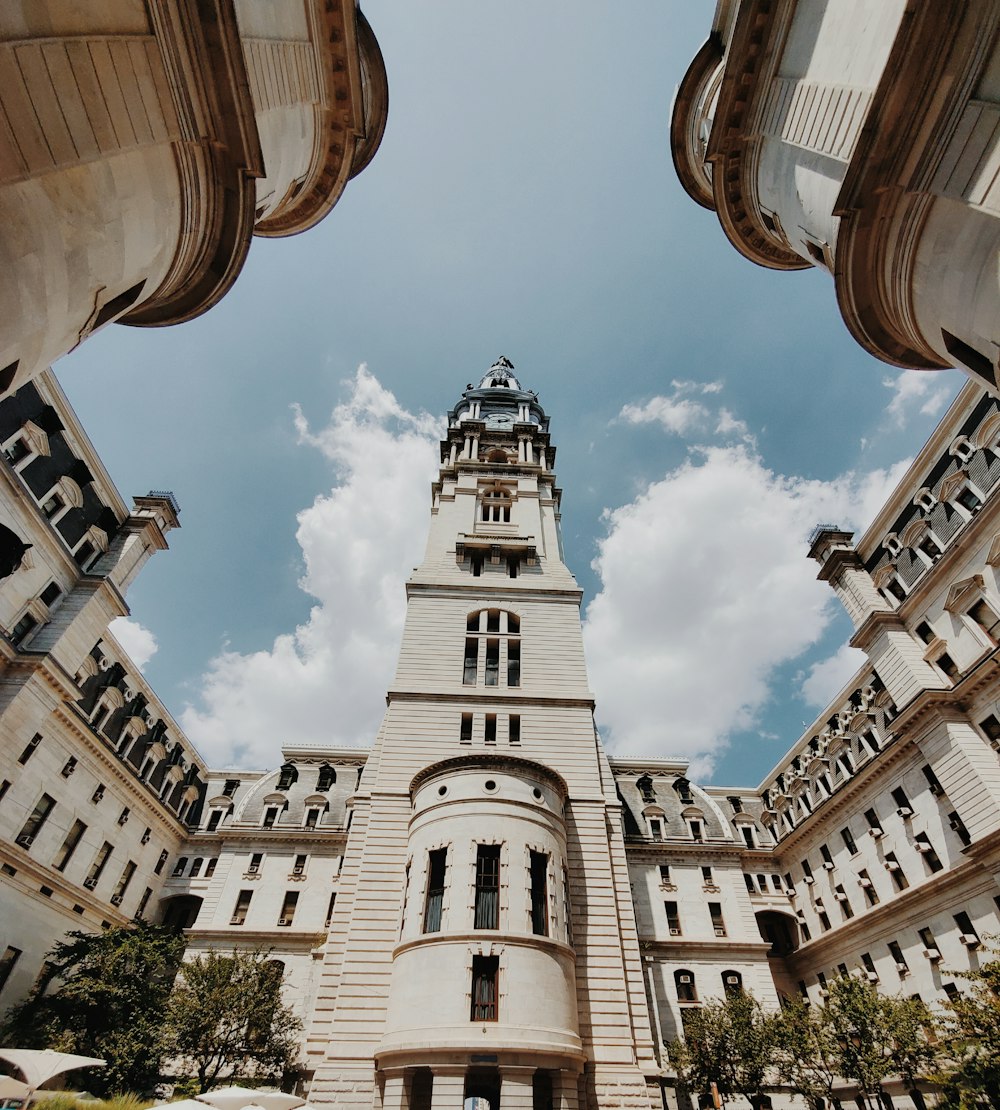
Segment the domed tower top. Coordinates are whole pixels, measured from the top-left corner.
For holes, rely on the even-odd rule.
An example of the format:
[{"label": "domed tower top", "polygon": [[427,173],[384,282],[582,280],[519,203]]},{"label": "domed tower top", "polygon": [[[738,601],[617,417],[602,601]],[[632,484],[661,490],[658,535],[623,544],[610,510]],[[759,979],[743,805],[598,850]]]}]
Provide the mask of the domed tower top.
[{"label": "domed tower top", "polygon": [[508,388],[520,391],[521,387],[514,373],[514,366],[506,356],[501,356],[494,363],[480,381],[479,389],[496,388]]},{"label": "domed tower top", "polygon": [[449,414],[449,425],[454,427],[466,420],[485,420],[489,426],[513,425],[517,423],[534,424],[543,430],[548,431],[548,420],[534,392],[525,389],[515,375],[513,363],[505,356],[501,356],[493,363],[477,385],[469,383],[462,395],[462,399]]}]

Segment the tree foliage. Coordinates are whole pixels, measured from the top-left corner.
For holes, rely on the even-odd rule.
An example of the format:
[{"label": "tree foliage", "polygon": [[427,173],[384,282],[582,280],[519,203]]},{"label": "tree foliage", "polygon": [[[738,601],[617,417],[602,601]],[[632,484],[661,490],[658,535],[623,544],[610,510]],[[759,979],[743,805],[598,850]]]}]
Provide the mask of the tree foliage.
[{"label": "tree foliage", "polygon": [[945,1016],[940,1026],[941,1058],[940,1070],[934,1077],[943,1087],[943,1096],[938,1105],[963,1110],[981,1105],[984,1098],[991,1107],[1000,1109],[1000,959],[994,958],[977,969],[954,974],[972,984],[968,991],[945,1003]]},{"label": "tree foliage", "polygon": [[855,1082],[865,1098],[877,1098],[886,1079],[900,1078],[909,1090],[932,1067],[936,1052],[934,1041],[928,1035],[932,1026],[931,1014],[922,1001],[882,995],[868,980],[846,975],[833,981],[819,1019],[828,1027],[837,1050],[834,1059],[836,1070],[843,1078]]},{"label": "tree foliage", "polygon": [[809,1106],[816,1107],[832,1099],[834,1087],[838,1077],[838,1047],[831,1026],[824,1019],[824,1010],[812,1007],[803,998],[795,998],[787,1001],[783,1009],[776,1036],[776,1072],[778,1080],[787,1085],[804,1099]]},{"label": "tree foliage", "polygon": [[170,1003],[167,1020],[170,1044],[181,1071],[185,1066],[195,1071],[201,1092],[210,1088],[221,1075],[278,1079],[295,1066],[301,1023],[281,1000],[281,965],[268,960],[268,951],[234,951],[228,955],[208,953],[183,964]]},{"label": "tree foliage", "polygon": [[164,1049],[163,1022],[174,978],[185,947],[183,938],[170,929],[138,922],[126,927],[114,927],[97,934],[71,932],[47,954],[47,972],[32,994],[8,1013],[0,1030],[3,1043],[20,1047],[47,1048],[106,1059],[107,1066],[88,1073],[87,1086],[97,1094],[151,1090],[157,1081]]},{"label": "tree foliage", "polygon": [[714,1082],[722,1098],[743,1094],[755,1107],[761,1102],[775,1058],[779,1015],[765,1011],[751,994],[739,990],[723,1000],[711,1001],[687,1014],[684,1039],[670,1045],[670,1058],[676,1067],[681,1085],[688,1093],[707,1092]]}]

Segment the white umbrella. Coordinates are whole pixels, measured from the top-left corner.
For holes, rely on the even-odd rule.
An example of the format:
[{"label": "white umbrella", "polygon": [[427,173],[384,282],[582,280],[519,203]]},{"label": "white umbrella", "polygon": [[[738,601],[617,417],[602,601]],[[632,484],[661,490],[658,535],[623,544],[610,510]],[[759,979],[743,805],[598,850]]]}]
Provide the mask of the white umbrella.
[{"label": "white umbrella", "polygon": [[[83,1067],[106,1066],[106,1060],[58,1052],[49,1049],[37,1050],[0,1048],[0,1060],[4,1060],[14,1065],[22,1074],[25,1081],[31,1089],[37,1088],[58,1074]],[[302,1099],[294,1105],[299,1105]]]},{"label": "white umbrella", "polygon": [[169,1110],[205,1110],[205,1103],[191,1099],[185,1099],[172,1102],[168,1102],[157,1104],[149,1109],[152,1110],[162,1110],[169,1107]]},{"label": "white umbrella", "polygon": [[250,1104],[263,1110],[296,1110],[304,1105],[305,1100],[297,1096],[279,1091],[247,1088],[238,1086],[233,1086],[207,1092],[197,1096],[198,1100],[220,1110],[242,1110]]},{"label": "white umbrella", "polygon": [[20,1106],[25,1103],[30,1093],[28,1085],[4,1074],[0,1079],[0,1106]]}]

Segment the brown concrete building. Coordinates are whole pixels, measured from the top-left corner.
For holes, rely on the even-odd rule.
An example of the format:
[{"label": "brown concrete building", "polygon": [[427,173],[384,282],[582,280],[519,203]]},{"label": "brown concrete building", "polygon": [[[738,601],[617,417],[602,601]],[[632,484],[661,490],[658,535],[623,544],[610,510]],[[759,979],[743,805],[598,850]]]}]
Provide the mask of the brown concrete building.
[{"label": "brown concrete building", "polygon": [[215,304],[233,284],[247,256],[251,235],[286,236],[311,228],[334,207],[348,180],[366,167],[380,143],[387,112],[387,80],[377,41],[354,0],[182,0],[116,0],[81,5],[61,0],[25,0],[0,7],[0,306],[5,324],[0,340],[0,394],[12,392],[111,320],[152,327],[190,320]]}]

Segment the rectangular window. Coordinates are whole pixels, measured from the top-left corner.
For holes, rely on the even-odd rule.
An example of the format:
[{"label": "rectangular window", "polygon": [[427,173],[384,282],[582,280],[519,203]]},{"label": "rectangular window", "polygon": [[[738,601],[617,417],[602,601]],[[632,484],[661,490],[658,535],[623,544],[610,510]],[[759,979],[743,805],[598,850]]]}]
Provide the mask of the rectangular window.
[{"label": "rectangular window", "polygon": [[52,862],[52,866],[59,871],[63,871],[69,862],[87,828],[86,824],[77,819],[69,831],[61,847]]},{"label": "rectangular window", "polygon": [[40,600],[47,606],[51,606],[58,599],[62,592],[61,588],[56,582],[52,582],[40,593]]},{"label": "rectangular window", "polygon": [[857,854],[857,846],[850,829],[846,826],[840,834],[845,845],[851,855]]},{"label": "rectangular window", "polygon": [[508,687],[520,687],[520,664],[521,660],[519,640],[509,640],[507,647],[508,656],[507,679],[507,683]]},{"label": "rectangular window", "polygon": [[661,819],[657,818],[648,818],[651,838],[656,841],[662,841],[663,837],[663,827]]},{"label": "rectangular window", "polygon": [[18,759],[18,763],[22,765],[26,764],[34,753],[42,739],[41,733],[36,733],[28,743],[22,752]]},{"label": "rectangular window", "polygon": [[233,797],[240,785],[241,780],[237,779],[227,779],[224,784],[223,795],[229,797]]},{"label": "rectangular window", "polygon": [[869,831],[873,837],[877,838],[882,836],[884,831],[881,825],[879,817],[874,809],[869,809],[864,812],[865,819],[869,827]]},{"label": "rectangular window", "polygon": [[508,738],[509,744],[514,745],[520,744],[521,734],[521,720],[519,715],[510,715],[508,722]]},{"label": "rectangular window", "polygon": [[669,886],[671,883],[670,865],[659,865],[660,883],[665,886]]},{"label": "rectangular window", "polygon": [[250,858],[250,862],[247,869],[248,873],[253,874],[259,873],[263,857],[263,853],[253,853]]},{"label": "rectangular window", "polygon": [[900,945],[895,940],[888,942],[888,950],[896,965],[896,968],[900,975],[906,974],[909,969]]},{"label": "rectangular window", "polygon": [[468,685],[475,685],[477,680],[478,652],[478,639],[474,638],[467,638],[465,642],[465,647],[463,677],[463,684]]},{"label": "rectangular window", "polygon": [[84,881],[84,886],[92,890],[96,887],[103,871],[113,851],[113,845],[105,841],[97,853],[89,871]]},{"label": "rectangular window", "polygon": [[748,848],[752,849],[756,847],[754,840],[754,831],[752,827],[747,825],[741,825],[740,830],[745,843]]},{"label": "rectangular window", "polygon": [[1000,742],[1000,721],[995,714],[991,714],[979,722],[979,727],[995,747]]},{"label": "rectangular window", "polygon": [[869,905],[873,906],[879,904],[879,898],[876,890],[867,870],[860,870],[858,880],[864,892],[867,901]]},{"label": "rectangular window", "polygon": [[971,842],[971,837],[964,823],[956,811],[951,811],[947,816],[951,828],[957,835],[963,846],[968,846]]},{"label": "rectangular window", "polygon": [[272,828],[277,821],[279,810],[277,806],[268,806],[265,810],[263,821],[263,828]]},{"label": "rectangular window", "polygon": [[137,865],[134,861],[129,861],[123,870],[119,880],[111,897],[112,904],[116,905],[120,905],[123,900],[128,887],[137,869]]},{"label": "rectangular window", "polygon": [[530,862],[531,902],[532,931],[536,935],[547,936],[549,931],[548,914],[548,891],[547,887],[549,858],[548,854],[530,851]]},{"label": "rectangular window", "polygon": [[843,886],[838,884],[835,888],[835,897],[840,905],[841,911],[845,920],[851,919],[854,915],[853,909]]},{"label": "rectangular window", "polygon": [[30,849],[34,839],[38,834],[51,814],[56,802],[49,795],[43,794],[31,814],[25,822],[16,838],[16,843],[23,848]]},{"label": "rectangular window", "polygon": [[804,878],[808,880],[813,878],[811,867],[808,859],[803,859],[801,866]]},{"label": "rectangular window", "polygon": [[204,860],[203,857],[196,857],[192,863],[189,878],[194,878],[199,877]]},{"label": "rectangular window", "polygon": [[66,778],[70,777],[74,773],[77,766],[77,759],[71,756],[66,761],[61,771],[61,775]]},{"label": "rectangular window", "polygon": [[205,878],[207,879],[212,877],[216,869],[218,862],[218,857],[209,858],[205,872]]},{"label": "rectangular window", "polygon": [[829,917],[825,910],[819,910],[818,913],[819,922],[823,931],[829,931],[831,925]]},{"label": "rectangular window", "polygon": [[485,719],[484,739],[486,744],[496,744],[496,739],[497,719],[495,714],[486,714]]},{"label": "rectangular window", "polygon": [[894,853],[890,852],[885,855],[885,865],[891,876],[896,889],[900,891],[906,889],[909,885],[908,881]]},{"label": "rectangular window", "polygon": [[213,831],[217,830],[220,824],[224,811],[219,808],[214,808],[210,814],[207,826],[207,831]]},{"label": "rectangular window", "polygon": [[154,874],[159,875],[161,874],[168,858],[168,852],[164,849],[160,854],[157,863],[154,868]]},{"label": "rectangular window", "polygon": [[286,891],[277,924],[283,927],[291,926],[295,912],[299,895],[299,891]]},{"label": "rectangular window", "polygon": [[310,829],[315,829],[317,826],[319,821],[321,810],[317,807],[309,807],[306,812],[305,828]]},{"label": "rectangular window", "polygon": [[3,780],[0,784],[0,799],[1,801],[10,788],[11,784],[9,780]]},{"label": "rectangular window", "polygon": [[499,958],[495,956],[472,956],[471,1018],[472,1022],[493,1022],[497,1020],[498,1002],[498,992],[497,985],[499,966]]},{"label": "rectangular window", "polygon": [[964,911],[953,915],[955,923],[959,930],[961,943],[969,948],[978,948],[981,942],[978,933],[973,924],[968,914]]},{"label": "rectangular window", "polygon": [[978,600],[967,613],[987,634],[995,643],[1000,636],[1000,618],[984,601]]},{"label": "rectangular window", "polygon": [[715,885],[711,866],[702,866],[701,871],[704,885],[709,886]]},{"label": "rectangular window", "polygon": [[179,857],[173,869],[171,877],[182,877],[186,869],[188,860],[187,857]]},{"label": "rectangular window", "polygon": [[690,820],[689,825],[691,836],[693,841],[700,843],[703,841],[703,833],[702,822],[695,820]]},{"label": "rectangular window", "polygon": [[915,838],[914,845],[917,851],[921,854],[931,873],[935,873],[943,869],[943,864],[928,837],[926,833],[918,833]]},{"label": "rectangular window", "polygon": [[424,933],[440,931],[441,926],[447,855],[447,848],[431,850],[428,854],[428,876],[423,928]]},{"label": "rectangular window", "polygon": [[727,933],[722,913],[722,905],[719,903],[708,903],[709,910],[714,932],[717,937],[725,937]]},{"label": "rectangular window", "polygon": [[681,926],[678,909],[678,903],[674,901],[666,901],[664,904],[667,920],[668,929],[670,936],[681,936]]},{"label": "rectangular window", "polygon": [[906,817],[912,815],[912,808],[905,790],[901,787],[897,787],[891,790],[891,795],[893,800],[897,806],[900,816]]},{"label": "rectangular window", "polygon": [[22,954],[22,950],[11,946],[7,946],[0,960],[0,991],[2,991],[19,959]]},{"label": "rectangular window", "polygon": [[488,639],[486,643],[485,678],[485,684],[488,686],[497,686],[499,681],[499,645],[500,643],[498,639]]},{"label": "rectangular window", "polygon": [[832,869],[833,863],[832,856],[828,847],[826,844],[821,844],[819,850],[824,864],[829,864]]},{"label": "rectangular window", "polygon": [[756,894],[757,890],[754,883],[753,876],[750,874],[744,873],[745,883],[748,892],[752,895]]},{"label": "rectangular window", "polygon": [[296,876],[304,875],[306,868],[308,856],[304,854],[299,854],[295,856],[292,870],[292,874]]},{"label": "rectangular window", "polygon": [[928,765],[922,766],[922,772],[928,785],[930,792],[935,796],[940,797],[944,796],[944,790],[932,768]]},{"label": "rectangular window", "polygon": [[473,717],[472,713],[464,713],[461,715],[460,728],[460,743],[465,744],[471,744],[472,739]]},{"label": "rectangular window", "polygon": [[474,927],[478,929],[497,929],[499,925],[499,888],[500,846],[479,844],[477,848],[475,892],[475,910]]},{"label": "rectangular window", "polygon": [[334,913],[337,895],[334,891],[330,896],[324,927],[329,928]]},{"label": "rectangular window", "polygon": [[152,888],[145,888],[144,892],[139,902],[134,917],[141,920],[147,905],[152,895]]},{"label": "rectangular window", "polygon": [[245,889],[240,891],[238,897],[230,922],[231,925],[242,926],[245,922],[254,891]]}]

